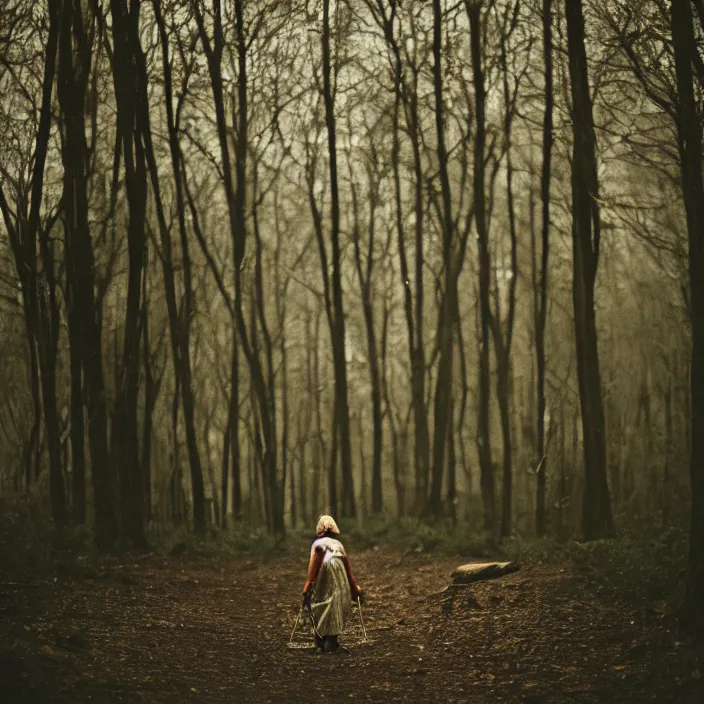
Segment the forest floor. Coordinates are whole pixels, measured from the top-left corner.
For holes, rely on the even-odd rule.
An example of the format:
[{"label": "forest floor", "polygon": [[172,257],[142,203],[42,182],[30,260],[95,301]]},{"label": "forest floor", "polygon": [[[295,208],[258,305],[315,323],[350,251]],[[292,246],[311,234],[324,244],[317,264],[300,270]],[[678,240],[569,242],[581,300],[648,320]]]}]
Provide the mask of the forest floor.
[{"label": "forest floor", "polygon": [[[351,555],[354,571],[368,598],[362,609],[369,641],[364,641],[357,611],[341,641],[346,649],[327,656],[305,647],[288,648],[306,569],[306,556],[271,558],[239,557],[215,567],[180,558],[148,556],[109,563],[83,575],[32,582],[0,582],[0,701],[6,704],[66,702],[291,702],[356,700],[378,702],[704,702],[704,655],[678,641],[667,605],[603,595],[574,568],[542,564],[526,565],[512,575],[453,590],[453,600],[444,591],[454,567],[469,560],[375,550]],[[311,639],[301,623],[294,641],[304,647]]]}]

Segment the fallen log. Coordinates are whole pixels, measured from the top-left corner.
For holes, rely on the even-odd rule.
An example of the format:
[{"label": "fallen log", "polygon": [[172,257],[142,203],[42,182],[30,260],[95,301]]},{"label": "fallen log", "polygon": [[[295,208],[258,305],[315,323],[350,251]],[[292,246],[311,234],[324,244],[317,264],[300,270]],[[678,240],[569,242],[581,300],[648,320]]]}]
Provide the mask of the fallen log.
[{"label": "fallen log", "polygon": [[468,584],[473,582],[492,579],[504,576],[515,572],[520,569],[520,565],[515,562],[489,562],[487,563],[471,563],[459,566],[455,570],[452,574],[453,583],[457,585]]}]

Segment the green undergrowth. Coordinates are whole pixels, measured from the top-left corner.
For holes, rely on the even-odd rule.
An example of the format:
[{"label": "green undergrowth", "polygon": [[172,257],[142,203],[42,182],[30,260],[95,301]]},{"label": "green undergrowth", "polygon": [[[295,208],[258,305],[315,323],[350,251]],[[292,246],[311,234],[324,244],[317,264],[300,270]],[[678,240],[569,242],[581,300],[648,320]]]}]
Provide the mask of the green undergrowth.
[{"label": "green undergrowth", "polygon": [[481,560],[510,560],[525,564],[545,564],[566,566],[571,577],[568,583],[574,586],[588,585],[605,597],[626,597],[632,599],[678,602],[682,595],[682,586],[686,577],[688,538],[685,526],[676,524],[661,530],[654,530],[650,527],[623,523],[617,539],[582,542],[574,539],[559,541],[553,538],[513,537],[499,541],[492,536],[446,522],[429,525],[412,519],[393,523],[373,522],[361,529],[354,527],[344,530],[348,546],[354,550],[381,548],[410,553],[428,552],[440,555],[454,555]]},{"label": "green undergrowth", "polygon": [[539,546],[543,553],[536,555],[536,545],[507,545],[508,551],[524,561],[539,559],[555,563],[571,565],[580,580],[594,587],[605,596],[626,596],[630,599],[659,600],[678,602],[682,596],[682,588],[687,575],[688,541],[686,532],[678,528],[670,528],[657,535],[647,535],[627,529],[622,530],[617,539],[596,541],[586,543],[573,541],[560,545]]},{"label": "green undergrowth", "polygon": [[33,491],[27,496],[0,499],[0,577],[10,580],[29,581],[65,573],[75,568],[81,570],[101,558],[94,548],[91,532],[83,526],[71,528],[58,533],[54,530],[50,515],[50,508],[41,491]]},{"label": "green undergrowth", "polygon": [[[687,530],[682,524],[659,530],[622,521],[618,539],[583,543],[578,541],[516,537],[500,541],[467,525],[441,521],[429,524],[416,519],[389,520],[374,518],[363,522],[343,519],[339,521],[345,546],[352,554],[375,549],[409,555],[425,553],[483,560],[516,560],[525,564],[545,563],[566,566],[576,585],[588,585],[604,595],[672,601],[679,599],[687,565]],[[128,549],[106,558],[94,549],[91,532],[85,528],[70,529],[58,535],[52,528],[48,503],[39,491],[26,497],[0,500],[0,579],[23,581],[55,577],[80,578],[106,574],[112,564],[135,558],[138,554]],[[148,531],[149,548],[139,553],[139,558],[160,557],[207,566],[223,565],[245,555],[268,561],[287,555],[306,556],[314,528],[289,529],[285,537],[270,536],[264,528],[234,522],[227,530],[210,526],[205,536],[195,536],[188,527],[172,528],[153,526]]]}]

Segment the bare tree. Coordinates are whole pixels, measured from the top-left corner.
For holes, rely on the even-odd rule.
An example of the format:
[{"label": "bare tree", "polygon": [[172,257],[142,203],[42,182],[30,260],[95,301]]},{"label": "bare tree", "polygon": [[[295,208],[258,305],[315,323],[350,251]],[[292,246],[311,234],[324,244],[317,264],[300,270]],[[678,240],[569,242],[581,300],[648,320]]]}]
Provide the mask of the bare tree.
[{"label": "bare tree", "polygon": [[571,84],[573,133],[572,186],[573,288],[574,315],[585,464],[585,487],[583,500],[582,531],[585,539],[590,540],[615,536],[606,469],[606,450],[605,427],[594,303],[594,292],[599,256],[601,229],[596,153],[596,137],[594,128],[592,99],[589,90],[589,85],[582,0],[567,0],[565,5]]},{"label": "bare tree", "polygon": [[495,484],[493,472],[490,432],[490,322],[491,317],[490,288],[490,277],[491,265],[488,238],[486,203],[485,155],[486,151],[486,94],[482,59],[483,13],[482,3],[466,1],[466,7],[470,25],[470,36],[475,96],[475,119],[474,192],[478,253],[480,329],[478,414],[477,429],[477,443],[480,471],[480,481],[484,512],[484,529],[492,532],[495,525]]},{"label": "bare tree", "polygon": [[[538,273],[537,262],[533,262],[533,309],[537,379],[537,445],[536,526],[536,533],[539,537],[546,534],[546,490],[547,460],[545,446],[545,413],[546,409],[545,392],[545,332],[547,316],[547,299],[549,268],[550,236],[550,201],[551,191],[554,94],[553,79],[552,0],[543,0],[542,9],[543,49],[545,80],[545,90],[542,147],[541,196],[542,210],[541,233],[541,258],[540,273]],[[531,251],[536,252],[535,243]]]},{"label": "bare tree", "polygon": [[[686,595],[683,607],[684,622],[693,629],[704,633],[704,470],[704,345],[704,284],[701,273],[704,262],[704,183],[702,175],[702,118],[697,109],[694,91],[695,74],[693,66],[700,54],[695,42],[692,6],[687,0],[672,0],[671,7],[672,37],[674,49],[678,100],[677,129],[689,245],[689,274],[692,338],[691,375],[691,438],[690,473],[692,498],[688,578]],[[699,22],[704,30],[704,7],[699,3],[697,7]]]}]

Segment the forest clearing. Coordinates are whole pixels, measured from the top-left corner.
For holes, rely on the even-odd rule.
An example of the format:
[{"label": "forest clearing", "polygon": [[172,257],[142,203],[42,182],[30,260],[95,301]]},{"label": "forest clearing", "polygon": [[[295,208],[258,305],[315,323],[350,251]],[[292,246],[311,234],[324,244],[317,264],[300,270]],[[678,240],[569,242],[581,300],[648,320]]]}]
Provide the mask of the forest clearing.
[{"label": "forest clearing", "polygon": [[[704,702],[704,0],[1,0],[0,5],[0,704],[62,702],[408,701],[413,702]],[[469,561],[519,561],[521,569],[475,583],[450,586],[454,569]]]},{"label": "forest clearing", "polygon": [[[204,567],[174,558],[148,557],[103,565],[93,577],[27,585],[0,584],[0,637],[6,644],[0,658],[5,703],[162,702],[305,702],[309,701],[432,702],[620,703],[663,702],[700,704],[704,699],[704,656],[678,640],[667,604],[604,596],[574,568],[537,564],[524,566],[516,573],[458,589],[450,605],[446,591],[452,570],[465,559],[369,550],[354,556],[355,570],[368,595],[363,610],[368,642],[364,641],[357,615],[341,641],[346,650],[329,655],[288,647],[305,569],[304,558],[239,557],[216,567]],[[299,626],[294,642],[311,645],[310,627]]]}]

